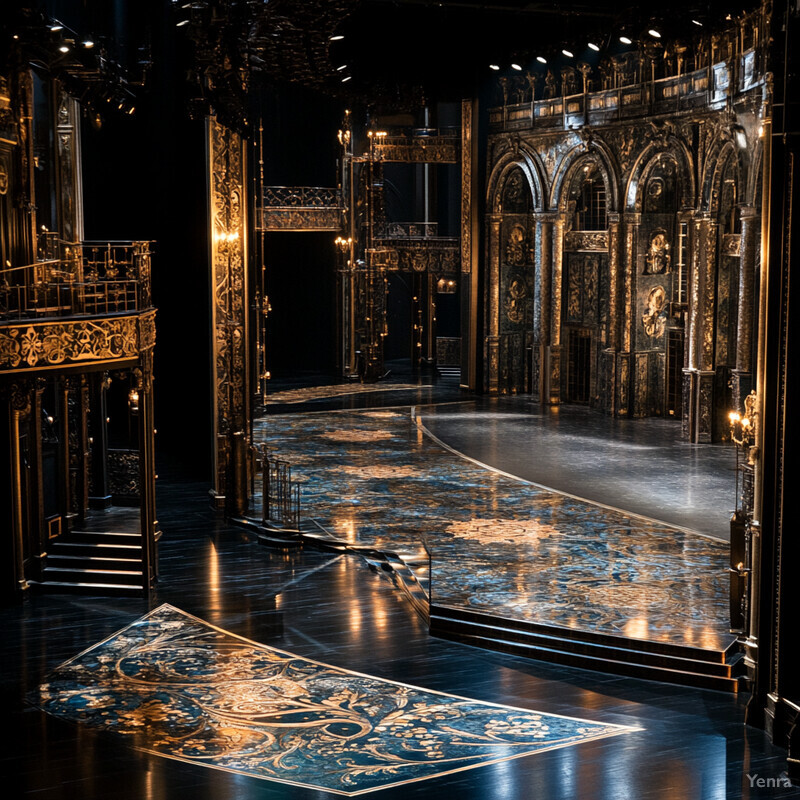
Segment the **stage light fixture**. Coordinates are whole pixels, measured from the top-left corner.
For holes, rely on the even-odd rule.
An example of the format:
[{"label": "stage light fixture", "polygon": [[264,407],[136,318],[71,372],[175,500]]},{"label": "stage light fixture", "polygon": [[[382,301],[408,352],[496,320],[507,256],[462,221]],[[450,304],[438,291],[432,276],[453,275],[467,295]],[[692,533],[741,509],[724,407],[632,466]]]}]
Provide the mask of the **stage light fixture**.
[{"label": "stage light fixture", "polygon": [[522,69],[522,68],[519,64],[515,63],[512,63],[511,65],[512,69],[519,71],[523,70]]},{"label": "stage light fixture", "polygon": [[592,50],[596,52],[600,52],[600,47],[596,44],[592,42],[588,42],[588,47]]},{"label": "stage light fixture", "polygon": [[344,64],[336,68],[336,70],[337,72],[346,69],[347,65],[348,64]]},{"label": "stage light fixture", "polygon": [[69,52],[70,48],[66,45],[62,45],[58,48],[60,52],[65,54]]},{"label": "stage light fixture", "polygon": [[348,81],[351,80],[352,76],[347,76],[341,79],[343,83]]},{"label": "stage light fixture", "polygon": [[499,65],[495,64],[491,64],[490,63],[489,68],[494,71],[499,71],[500,69]]},{"label": "stage light fixture", "polygon": [[329,36],[329,41],[339,41],[344,39],[344,35],[334,35],[330,37]]},{"label": "stage light fixture", "polygon": [[547,62],[547,59],[541,56],[537,56],[536,59],[539,63],[544,64],[548,63]]},{"label": "stage light fixture", "polygon": [[565,48],[561,50],[562,54],[569,58],[570,58],[574,57],[573,53],[567,49],[566,50]]},{"label": "stage light fixture", "polygon": [[182,27],[188,24],[189,23],[189,19],[185,19],[180,21],[176,24],[176,27]]},{"label": "stage light fixture", "polygon": [[63,26],[59,24],[54,24],[50,26],[50,31],[53,32],[57,32],[62,30]]},{"label": "stage light fixture", "polygon": [[662,35],[661,34],[656,28],[652,28],[648,30],[649,35],[650,35],[655,38],[660,39]]},{"label": "stage light fixture", "polygon": [[95,42],[89,39],[87,39],[82,42],[83,47],[87,49],[90,49],[94,47]]},{"label": "stage light fixture", "polygon": [[628,45],[632,44],[632,40],[626,35],[622,35],[619,37],[619,41],[624,44]]},{"label": "stage light fixture", "polygon": [[703,27],[703,23],[700,21],[696,19],[693,19],[691,20],[693,24],[699,27]]}]

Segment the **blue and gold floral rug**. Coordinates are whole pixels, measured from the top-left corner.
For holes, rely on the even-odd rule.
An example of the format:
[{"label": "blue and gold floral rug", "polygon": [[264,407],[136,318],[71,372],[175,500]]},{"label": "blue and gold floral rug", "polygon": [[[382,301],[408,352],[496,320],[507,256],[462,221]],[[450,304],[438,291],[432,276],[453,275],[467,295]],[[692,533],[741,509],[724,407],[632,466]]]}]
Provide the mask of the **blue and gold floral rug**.
[{"label": "blue and gold floral rug", "polygon": [[594,722],[471,700],[360,674],[302,658],[234,635],[165,604],[59,667],[39,689],[32,702],[55,716],[128,736],[136,747],[158,755],[260,778],[348,795],[354,795],[638,730],[633,727]]}]

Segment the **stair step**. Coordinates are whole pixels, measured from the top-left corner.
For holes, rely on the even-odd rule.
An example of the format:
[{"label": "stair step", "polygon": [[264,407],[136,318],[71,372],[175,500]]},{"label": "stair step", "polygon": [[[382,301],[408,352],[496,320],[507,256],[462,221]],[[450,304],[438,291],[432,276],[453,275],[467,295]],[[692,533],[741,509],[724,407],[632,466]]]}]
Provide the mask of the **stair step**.
[{"label": "stair step", "polygon": [[479,647],[572,667],[623,675],[630,677],[737,693],[740,682],[736,678],[711,675],[687,671],[628,662],[623,662],[533,645],[521,642],[508,641],[501,638],[491,638],[483,636],[476,636],[448,631],[442,631],[435,634],[439,637]]},{"label": "stair step", "polygon": [[50,543],[48,556],[71,557],[92,557],[118,559],[141,558],[142,550],[141,545],[131,545],[96,543],[83,543],[63,542],[59,541]]},{"label": "stair step", "polygon": [[731,663],[693,659],[689,650],[683,655],[666,654],[615,646],[611,644],[583,641],[562,637],[556,629],[548,633],[528,631],[504,626],[500,620],[494,625],[460,621],[444,620],[434,614],[431,621],[431,631],[436,635],[451,633],[458,637],[467,636],[489,641],[494,640],[522,645],[529,648],[558,651],[576,656],[644,667],[665,668],[679,671],[718,677],[727,679],[731,677]]},{"label": "stair step", "polygon": [[140,568],[142,563],[141,558],[113,557],[94,555],[73,554],[65,555],[51,553],[46,556],[46,567],[51,568],[64,568],[95,569],[119,571]]},{"label": "stair step", "polygon": [[115,570],[54,567],[46,565],[42,573],[43,580],[48,583],[52,582],[56,583],[65,582],[82,584],[87,583],[124,584],[136,583],[141,584],[143,579],[143,570]]},{"label": "stair step", "polygon": [[49,581],[43,582],[29,581],[29,585],[36,590],[46,593],[95,594],[103,596],[111,595],[116,596],[141,597],[144,591],[143,586],[131,584],[120,584],[83,581],[78,582],[68,581]]}]

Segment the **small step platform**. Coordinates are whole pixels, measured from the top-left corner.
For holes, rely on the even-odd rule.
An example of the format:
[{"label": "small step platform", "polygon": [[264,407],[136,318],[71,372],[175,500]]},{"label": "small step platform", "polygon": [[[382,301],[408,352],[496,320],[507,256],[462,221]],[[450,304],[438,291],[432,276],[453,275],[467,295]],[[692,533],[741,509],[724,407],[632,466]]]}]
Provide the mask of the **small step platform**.
[{"label": "small step platform", "polygon": [[568,666],[681,685],[737,693],[743,672],[743,657],[734,638],[725,650],[716,651],[686,646],[539,624],[434,604],[430,614],[430,633],[435,636],[484,648]]},{"label": "small step platform", "polygon": [[37,590],[49,593],[70,593],[125,596],[142,596],[145,591],[141,534],[126,532],[103,532],[72,530],[51,543],[44,561],[41,581],[31,583]]}]

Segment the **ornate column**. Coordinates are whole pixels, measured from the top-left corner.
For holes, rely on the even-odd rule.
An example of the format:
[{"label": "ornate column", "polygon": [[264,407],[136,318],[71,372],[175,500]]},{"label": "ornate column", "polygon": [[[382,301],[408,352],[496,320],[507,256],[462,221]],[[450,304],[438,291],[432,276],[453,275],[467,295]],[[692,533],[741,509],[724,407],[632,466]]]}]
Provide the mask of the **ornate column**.
[{"label": "ornate column", "polygon": [[632,403],[633,367],[633,351],[635,347],[634,324],[636,317],[634,290],[638,266],[638,243],[641,214],[627,211],[623,216],[623,234],[621,260],[622,274],[617,278],[618,292],[617,313],[619,335],[619,347],[616,359],[615,411],[618,416],[627,416],[633,413]]},{"label": "ornate column", "polygon": [[91,399],[90,403],[91,413],[91,436],[90,440],[91,460],[91,475],[89,505],[93,508],[108,508],[111,504],[111,497],[108,486],[107,463],[108,438],[107,433],[107,410],[106,393],[111,381],[106,372],[92,374],[91,379]]},{"label": "ornate column", "polygon": [[562,296],[564,217],[560,213],[554,219],[552,225],[552,250],[550,298],[550,343],[548,351],[548,368],[547,377],[548,381],[547,402],[552,405],[559,405],[561,398],[561,356]]},{"label": "ornate column", "polygon": [[20,439],[20,422],[22,417],[30,413],[30,391],[27,383],[12,384],[10,395],[9,436],[10,472],[10,485],[11,521],[12,525],[11,536],[13,542],[14,560],[14,580],[17,590],[23,590],[29,588],[26,580],[24,559],[25,551],[24,542],[25,532],[23,528],[23,506],[25,499],[23,490],[22,463],[22,455]]},{"label": "ornate column", "polygon": [[59,82],[53,82],[52,87],[56,108],[56,146],[57,168],[55,172],[56,186],[56,203],[59,234],[64,241],[73,242],[83,240],[83,204],[81,180],[80,149],[80,108],[78,102],[69,96],[60,86]]},{"label": "ornate column", "polygon": [[70,405],[70,395],[68,378],[61,376],[57,385],[57,410],[59,421],[59,444],[58,459],[59,463],[58,472],[60,477],[59,494],[59,511],[61,515],[62,530],[66,530],[72,506],[72,500],[70,458],[70,444],[71,430],[69,409]]},{"label": "ornate column", "polygon": [[745,206],[740,209],[741,228],[741,251],[739,269],[739,279],[737,329],[736,361],[733,373],[733,407],[741,410],[743,401],[753,387],[752,363],[753,345],[754,303],[754,281],[757,255],[756,248],[760,219],[756,209],[750,206]]},{"label": "ornate column", "polygon": [[31,381],[30,402],[28,461],[30,466],[27,505],[29,513],[28,524],[31,563],[28,577],[37,580],[41,577],[42,557],[46,554],[48,534],[45,528],[42,444],[42,396],[47,382],[42,378],[35,378]]},{"label": "ornate column", "polygon": [[217,122],[216,118],[208,116],[206,125],[208,154],[211,305],[212,357],[211,361],[212,395],[212,433],[214,444],[214,473],[211,493],[216,507],[225,509],[228,514],[241,514],[246,510],[248,501],[247,462],[247,432],[250,418],[247,258],[246,179],[245,149],[241,135]]},{"label": "ornate column", "polygon": [[536,243],[534,277],[534,340],[533,391],[543,405],[548,403],[550,395],[549,382],[549,353],[552,306],[551,288],[552,284],[552,272],[553,227],[556,217],[553,213],[536,213],[534,217],[536,228]]},{"label": "ornate column", "polygon": [[153,405],[153,358],[152,349],[141,353],[139,365],[132,373],[132,385],[138,393],[138,415],[139,478],[140,494],[140,526],[142,542],[144,591],[147,596],[157,576],[157,552],[155,534],[157,526],[156,515]]},{"label": "ornate column", "polygon": [[691,223],[692,241],[688,323],[686,336],[687,348],[683,393],[683,434],[692,442],[710,442],[712,437],[713,415],[714,356],[714,329],[716,246],[716,226],[707,215],[697,214]]},{"label": "ornate column", "polygon": [[499,357],[500,269],[500,260],[501,248],[500,235],[502,216],[498,214],[491,214],[489,218],[489,230],[488,243],[489,261],[487,278],[486,317],[486,329],[484,361],[485,377],[485,388],[491,393],[498,393]]},{"label": "ornate column", "polygon": [[478,255],[479,251],[478,172],[476,166],[478,161],[477,112],[477,100],[462,100],[461,117],[462,136],[461,147],[461,266],[460,296],[461,304],[461,387],[475,392],[478,388],[478,320],[479,284]]},{"label": "ornate column", "polygon": [[609,225],[608,246],[608,269],[609,281],[608,304],[607,345],[602,355],[603,361],[602,375],[605,382],[603,389],[603,411],[616,416],[618,395],[615,391],[616,381],[617,354],[620,348],[620,313],[622,285],[622,272],[620,260],[622,243],[621,226],[621,216],[617,213],[609,213],[608,218]]}]

